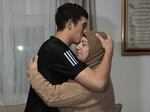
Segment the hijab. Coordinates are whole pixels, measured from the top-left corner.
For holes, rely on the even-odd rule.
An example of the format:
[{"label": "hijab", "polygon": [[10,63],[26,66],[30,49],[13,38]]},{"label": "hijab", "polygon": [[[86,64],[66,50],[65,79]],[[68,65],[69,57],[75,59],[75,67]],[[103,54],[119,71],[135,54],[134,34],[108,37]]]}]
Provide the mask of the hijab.
[{"label": "hijab", "polygon": [[102,32],[88,31],[90,32],[85,32],[84,34],[86,37],[88,41],[89,49],[89,54],[85,62],[89,67],[94,68],[102,61],[105,51],[102,47],[100,40],[97,38],[95,34],[98,33],[99,33],[100,36],[105,39],[106,37],[107,39],[107,37],[106,33]]}]

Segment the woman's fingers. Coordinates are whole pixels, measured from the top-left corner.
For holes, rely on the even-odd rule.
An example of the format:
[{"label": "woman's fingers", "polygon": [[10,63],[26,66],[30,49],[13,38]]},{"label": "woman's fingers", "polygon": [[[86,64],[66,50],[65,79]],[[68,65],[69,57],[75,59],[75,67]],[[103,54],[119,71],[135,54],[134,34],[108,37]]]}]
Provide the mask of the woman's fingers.
[{"label": "woman's fingers", "polygon": [[32,69],[33,68],[37,69],[37,64],[38,56],[36,56],[38,55],[34,56],[30,59],[28,67],[28,69]]}]

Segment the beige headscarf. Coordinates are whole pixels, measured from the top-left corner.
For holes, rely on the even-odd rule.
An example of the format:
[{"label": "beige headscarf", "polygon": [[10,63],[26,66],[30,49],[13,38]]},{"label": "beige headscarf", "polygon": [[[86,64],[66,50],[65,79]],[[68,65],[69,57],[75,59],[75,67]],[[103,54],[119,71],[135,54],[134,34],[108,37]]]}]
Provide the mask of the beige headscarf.
[{"label": "beige headscarf", "polygon": [[89,32],[85,32],[84,34],[86,37],[89,43],[88,42],[89,46],[89,55],[86,60],[86,63],[89,67],[94,68],[100,63],[103,58],[104,54],[104,50],[101,45],[100,41],[95,35],[95,33],[99,33],[101,37],[102,35],[103,38],[107,38],[107,37],[106,33],[102,32],[99,32],[91,31]]}]

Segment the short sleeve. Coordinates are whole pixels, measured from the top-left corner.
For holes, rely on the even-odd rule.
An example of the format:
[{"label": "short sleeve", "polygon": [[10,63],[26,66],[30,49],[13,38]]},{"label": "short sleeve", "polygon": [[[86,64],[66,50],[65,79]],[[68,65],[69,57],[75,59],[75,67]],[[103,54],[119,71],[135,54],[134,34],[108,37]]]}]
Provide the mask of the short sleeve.
[{"label": "short sleeve", "polygon": [[68,78],[70,79],[74,79],[79,73],[87,67],[87,65],[79,60],[78,59],[71,50],[66,50],[62,52],[60,50],[58,53],[58,51],[52,54],[55,54],[52,59],[48,60],[51,62],[53,62],[53,65],[52,63],[50,69],[55,70],[57,72],[59,73],[57,74],[63,75]]}]

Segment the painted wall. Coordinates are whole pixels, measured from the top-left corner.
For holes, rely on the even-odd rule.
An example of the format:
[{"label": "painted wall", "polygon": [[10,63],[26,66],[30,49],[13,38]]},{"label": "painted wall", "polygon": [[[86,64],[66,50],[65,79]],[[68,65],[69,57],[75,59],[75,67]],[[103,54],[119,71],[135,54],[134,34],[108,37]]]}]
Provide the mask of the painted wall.
[{"label": "painted wall", "polygon": [[114,53],[112,67],[111,76],[113,81],[115,93],[116,101],[116,103],[121,103],[123,104],[123,108],[122,112],[150,112],[150,55],[148,56],[121,56],[121,0],[96,0],[97,21],[97,29],[100,31],[110,32],[111,33],[115,43]]}]

